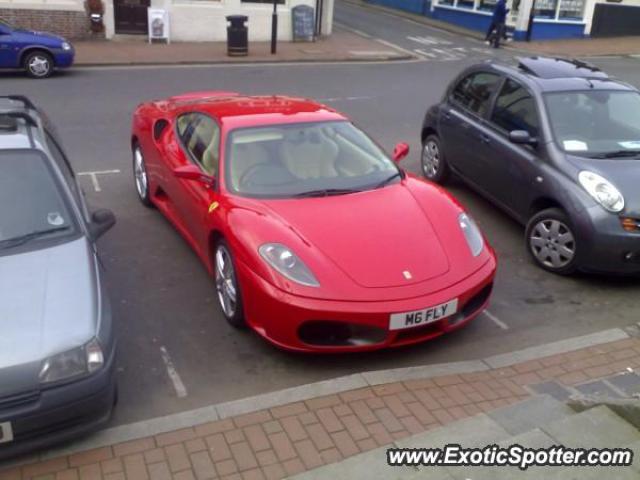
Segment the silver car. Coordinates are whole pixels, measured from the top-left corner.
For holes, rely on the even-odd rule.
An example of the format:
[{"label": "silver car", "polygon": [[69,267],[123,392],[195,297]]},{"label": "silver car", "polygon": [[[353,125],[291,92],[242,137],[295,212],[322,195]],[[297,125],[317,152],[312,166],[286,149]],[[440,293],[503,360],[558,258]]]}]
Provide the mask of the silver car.
[{"label": "silver car", "polygon": [[55,134],[42,114],[23,96],[0,97],[0,459],[49,445],[95,429],[109,419],[117,395],[114,372],[115,342],[110,306],[104,289],[100,264],[96,252],[95,240],[115,223],[113,212],[99,210],[90,215],[72,169],[62,150]]}]

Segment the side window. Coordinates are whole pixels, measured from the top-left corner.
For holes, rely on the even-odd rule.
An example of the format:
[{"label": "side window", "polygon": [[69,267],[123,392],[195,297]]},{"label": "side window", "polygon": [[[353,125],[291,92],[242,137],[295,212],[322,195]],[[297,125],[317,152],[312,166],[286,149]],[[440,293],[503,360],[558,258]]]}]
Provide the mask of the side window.
[{"label": "side window", "polygon": [[463,107],[481,116],[483,116],[488,110],[491,97],[498,84],[500,77],[496,74],[485,72],[478,72],[469,75],[461,80],[454,88],[451,95],[451,100]]},{"label": "side window", "polygon": [[193,161],[199,165],[204,171],[212,175],[217,176],[219,167],[219,153],[220,131],[218,126],[215,121],[206,115],[195,113],[189,113],[178,118],[177,122],[178,134],[185,149]]},{"label": "side window", "polygon": [[527,130],[532,137],[537,137],[539,133],[539,123],[534,99],[523,87],[511,79],[507,79],[498,96],[495,105],[491,118],[492,122],[502,129],[508,132],[515,130]]},{"label": "side window", "polygon": [[52,136],[47,131],[46,136],[46,140],[54,160],[62,173],[66,183],[77,201],[81,205],[82,200],[74,174],[64,154]]}]

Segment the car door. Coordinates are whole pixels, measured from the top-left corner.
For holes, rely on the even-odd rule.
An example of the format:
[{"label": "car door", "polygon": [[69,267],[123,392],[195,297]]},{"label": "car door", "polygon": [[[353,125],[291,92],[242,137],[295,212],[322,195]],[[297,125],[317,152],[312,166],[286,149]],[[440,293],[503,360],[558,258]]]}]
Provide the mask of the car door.
[{"label": "car door", "polygon": [[0,21],[0,68],[13,68],[18,66],[18,59],[20,47],[17,43],[14,38],[12,29]]},{"label": "car door", "polygon": [[534,145],[516,144],[509,140],[509,132],[517,130],[525,130],[534,138],[539,140],[540,132],[539,114],[534,97],[524,86],[510,78],[506,78],[496,97],[489,119],[489,129],[483,136],[483,144],[480,151],[490,172],[487,178],[487,192],[506,209],[522,219],[526,219],[531,202],[537,188],[539,188],[537,178],[541,178],[542,161],[539,157],[542,151]]},{"label": "car door", "polygon": [[180,178],[173,176],[168,183],[172,185],[170,195],[177,211],[189,233],[199,253],[204,256],[208,247],[208,237],[209,233],[207,217],[210,213],[211,206],[219,199],[219,187],[217,189],[220,154],[220,128],[216,121],[208,115],[196,112],[183,114],[178,117],[176,123],[176,130],[179,142],[184,155],[179,156],[178,163],[185,165],[192,163],[199,167],[203,172],[216,178],[216,186],[209,186],[197,181]]},{"label": "car door", "polygon": [[481,144],[481,137],[487,127],[485,118],[488,111],[494,94],[501,79],[500,75],[487,71],[475,71],[465,76],[457,82],[450,91],[448,98],[441,111],[439,129],[442,139],[444,153],[451,166],[465,178],[475,183],[483,184],[482,178],[486,173],[482,164],[482,158],[477,154]]}]

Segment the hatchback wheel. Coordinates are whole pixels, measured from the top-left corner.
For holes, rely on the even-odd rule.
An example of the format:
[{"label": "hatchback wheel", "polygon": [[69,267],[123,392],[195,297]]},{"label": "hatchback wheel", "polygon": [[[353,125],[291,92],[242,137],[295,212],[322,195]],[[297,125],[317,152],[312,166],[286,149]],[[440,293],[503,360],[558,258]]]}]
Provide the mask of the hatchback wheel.
[{"label": "hatchback wheel", "polygon": [[439,138],[434,134],[427,136],[423,143],[421,158],[421,164],[423,175],[428,179],[441,184],[445,183],[448,179],[450,175],[450,168],[443,154]]},{"label": "hatchback wheel", "polygon": [[575,272],[577,265],[577,244],[573,228],[569,217],[561,209],[551,208],[540,212],[532,217],[527,226],[526,237],[529,251],[536,263],[543,268],[554,273],[566,275]]},{"label": "hatchback wheel", "polygon": [[242,298],[238,284],[234,261],[229,248],[226,242],[222,240],[218,243],[215,253],[215,281],[218,300],[223,313],[228,322],[235,328],[241,328],[245,326]]},{"label": "hatchback wheel", "polygon": [[153,207],[152,203],[150,199],[150,192],[148,176],[144,157],[141,149],[139,145],[135,143],[133,150],[133,168],[136,191],[142,204],[148,207]]},{"label": "hatchback wheel", "polygon": [[23,66],[29,76],[33,78],[44,78],[48,77],[52,74],[54,67],[53,58],[47,52],[41,51],[35,51],[27,54],[23,61]]}]

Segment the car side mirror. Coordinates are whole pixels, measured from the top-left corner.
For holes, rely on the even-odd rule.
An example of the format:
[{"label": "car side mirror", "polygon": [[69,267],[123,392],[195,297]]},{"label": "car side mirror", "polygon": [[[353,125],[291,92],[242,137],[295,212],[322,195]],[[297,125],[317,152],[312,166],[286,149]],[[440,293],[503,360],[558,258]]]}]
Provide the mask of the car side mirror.
[{"label": "car side mirror", "polygon": [[212,187],[215,183],[215,177],[207,174],[202,171],[198,166],[194,165],[183,165],[185,166],[178,167],[173,170],[173,173],[175,177],[187,180],[196,181],[201,183],[208,187]]},{"label": "car side mirror", "polygon": [[101,209],[95,211],[92,215],[90,224],[87,226],[92,239],[96,240],[104,234],[115,225],[116,221],[115,215],[111,210],[105,209]]},{"label": "car side mirror", "polygon": [[393,151],[393,155],[392,157],[394,162],[398,162],[400,161],[408,155],[410,149],[408,144],[406,143],[398,143],[395,147]]},{"label": "car side mirror", "polygon": [[531,145],[537,145],[537,139],[531,136],[528,131],[524,130],[514,130],[509,133],[509,139],[512,143],[516,144]]}]

